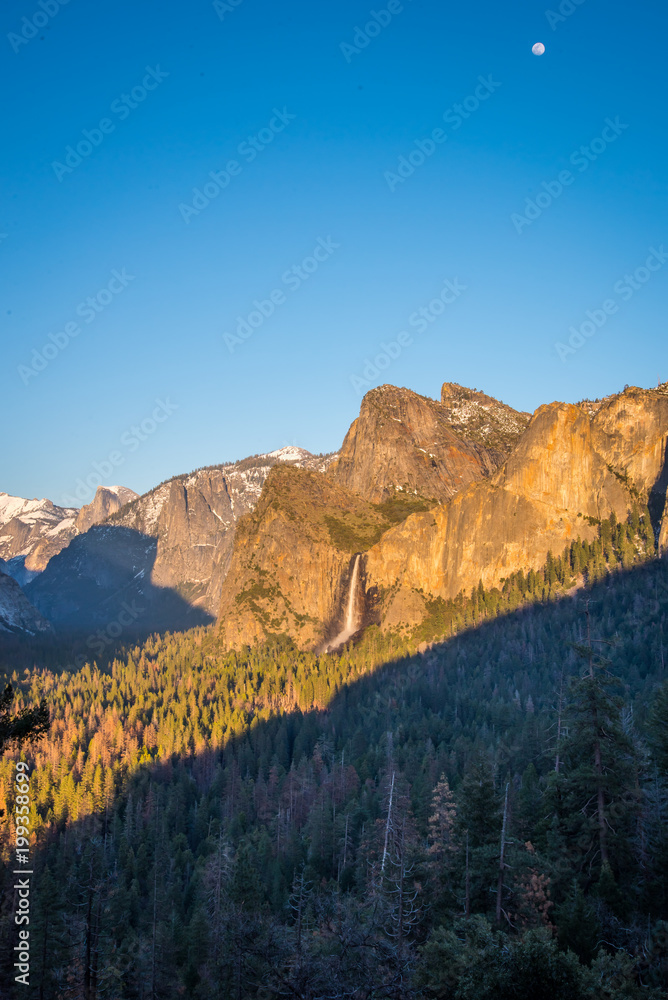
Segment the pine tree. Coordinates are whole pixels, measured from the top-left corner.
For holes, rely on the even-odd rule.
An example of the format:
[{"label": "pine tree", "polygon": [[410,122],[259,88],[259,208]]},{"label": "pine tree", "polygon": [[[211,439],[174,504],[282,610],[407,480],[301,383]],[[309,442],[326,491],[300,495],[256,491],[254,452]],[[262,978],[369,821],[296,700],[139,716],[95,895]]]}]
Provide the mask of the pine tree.
[{"label": "pine tree", "polygon": [[[591,634],[590,610],[588,602],[585,610],[586,624],[585,643],[575,643],[573,648],[586,665],[581,677],[572,683],[569,711],[569,738],[563,750],[568,764],[561,786],[567,809],[578,822],[580,829],[574,830],[581,848],[580,853],[583,857],[592,846],[582,841],[589,835],[596,844],[599,868],[609,864],[616,878],[620,870],[620,862],[628,845],[629,825],[635,802],[624,794],[626,788],[633,787],[633,747],[621,723],[621,699],[613,692],[620,682],[608,672],[609,661],[594,649],[594,642],[611,646],[610,640],[595,640]],[[614,813],[614,827],[610,819]]]},{"label": "pine tree", "polygon": [[653,758],[662,776],[668,779],[668,682],[667,680],[655,695],[651,710],[648,724],[650,743]]}]

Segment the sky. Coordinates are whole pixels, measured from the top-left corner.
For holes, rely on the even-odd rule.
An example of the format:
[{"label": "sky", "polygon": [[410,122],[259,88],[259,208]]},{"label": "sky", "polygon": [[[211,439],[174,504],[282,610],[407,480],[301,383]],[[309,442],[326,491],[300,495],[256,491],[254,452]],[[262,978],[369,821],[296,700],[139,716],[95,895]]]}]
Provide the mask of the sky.
[{"label": "sky", "polygon": [[1,492],[62,503],[92,499],[92,484],[123,484],[141,493],[174,474],[295,444],[317,453],[338,449],[367,389],[390,382],[438,399],[443,380],[478,388],[523,411],[557,399],[573,402],[668,379],[665,309],[668,278],[667,117],[665,62],[668,10],[657,1],[586,0],[443,3],[432,0],[320,0],[113,1],[5,0],[0,13],[0,81],[5,98],[0,170]]}]

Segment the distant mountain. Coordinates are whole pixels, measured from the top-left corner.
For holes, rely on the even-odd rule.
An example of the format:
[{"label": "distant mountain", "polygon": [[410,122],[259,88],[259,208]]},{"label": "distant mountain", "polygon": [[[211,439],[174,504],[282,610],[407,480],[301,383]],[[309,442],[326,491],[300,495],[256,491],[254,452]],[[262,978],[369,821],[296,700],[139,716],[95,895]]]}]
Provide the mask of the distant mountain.
[{"label": "distant mountain", "polygon": [[106,487],[99,486],[93,501],[80,509],[57,506],[47,499],[23,499],[0,492],[0,557],[5,563],[5,572],[14,577],[22,586],[27,584],[39,573],[44,570],[50,559],[68,545],[71,539],[92,525],[101,521],[137,495],[133,490],[118,486]]},{"label": "distant mountain", "polygon": [[83,533],[95,524],[99,524],[111,515],[118,511],[126,504],[137,498],[138,494],[126,487],[120,486],[113,486],[107,487],[99,486],[92,502],[82,507],[76,519],[75,526],[78,533]]},{"label": "distant mountain", "polygon": [[600,522],[613,515],[622,523],[634,508],[647,508],[661,552],[668,550],[668,384],[652,390],[629,388],[604,400],[546,404],[529,416],[477,390],[445,382],[438,401],[389,385],[368,392],[338,454],[318,457],[294,446],[173,477],[138,498],[122,488],[100,488],[92,504],[78,512],[55,509],[48,502],[5,500],[8,550],[29,552],[31,561],[51,543],[51,557],[40,575],[25,584],[26,593],[40,613],[62,630],[107,630],[106,636],[182,628],[218,620],[225,645],[238,646],[278,634],[290,634],[301,648],[322,649],[353,622],[356,632],[375,621],[383,629],[416,630],[441,603],[478,587],[498,588],[516,571],[537,571],[579,537],[590,546],[598,537]]},{"label": "distant mountain", "polygon": [[0,572],[0,633],[9,633],[17,635],[34,635],[54,632],[52,627],[30,603],[17,582],[4,572]]},{"label": "distant mountain", "polygon": [[65,546],[76,531],[75,524],[79,511],[75,508],[66,508],[57,506],[47,499],[24,499],[0,492],[0,557],[7,563],[7,571],[21,583],[26,583],[44,568],[51,557]]},{"label": "distant mountain", "polygon": [[[88,629],[116,620],[120,605],[131,594],[144,609],[135,627],[148,631],[164,627],[178,628],[213,620],[219,604],[222,586],[230,563],[236,523],[240,517],[254,509],[271,468],[279,462],[324,472],[332,458],[313,455],[292,445],[270,453],[177,476],[125,504],[101,524],[80,535],[49,564],[39,578],[29,584],[26,591],[45,616],[60,628]],[[99,492],[95,502],[100,511],[105,500]],[[123,593],[122,601],[113,595]]]}]

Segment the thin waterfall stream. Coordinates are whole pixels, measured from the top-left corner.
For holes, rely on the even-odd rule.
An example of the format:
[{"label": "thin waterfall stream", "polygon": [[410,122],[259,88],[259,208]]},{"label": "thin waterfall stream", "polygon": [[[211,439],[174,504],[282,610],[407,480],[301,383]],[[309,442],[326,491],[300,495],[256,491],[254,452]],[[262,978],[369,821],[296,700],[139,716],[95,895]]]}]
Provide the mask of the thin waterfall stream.
[{"label": "thin waterfall stream", "polygon": [[360,553],[358,553],[355,558],[350,584],[345,617],[342,631],[327,644],[327,651],[333,651],[345,643],[359,628],[359,620],[358,605],[359,573]]}]

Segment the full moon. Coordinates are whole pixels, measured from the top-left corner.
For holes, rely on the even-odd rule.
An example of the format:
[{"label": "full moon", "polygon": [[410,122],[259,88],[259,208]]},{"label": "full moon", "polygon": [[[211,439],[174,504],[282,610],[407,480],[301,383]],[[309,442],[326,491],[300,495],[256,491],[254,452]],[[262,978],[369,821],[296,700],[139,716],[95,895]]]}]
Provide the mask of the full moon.
[{"label": "full moon", "polygon": [[540,55],[544,54],[545,50],[545,44],[538,42],[532,46],[532,52],[536,55]]}]

